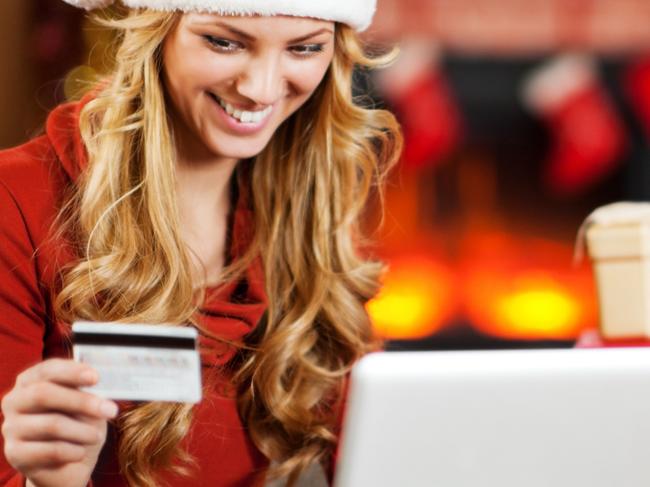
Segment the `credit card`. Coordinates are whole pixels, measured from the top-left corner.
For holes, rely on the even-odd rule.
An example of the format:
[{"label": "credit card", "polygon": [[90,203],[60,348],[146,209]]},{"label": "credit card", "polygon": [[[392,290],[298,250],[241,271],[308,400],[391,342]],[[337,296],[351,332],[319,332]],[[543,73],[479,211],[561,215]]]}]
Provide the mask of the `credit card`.
[{"label": "credit card", "polygon": [[182,402],[187,403],[198,403],[202,398],[200,357],[197,346],[198,334],[195,328],[189,327],[137,324],[99,323],[78,321],[72,325],[73,337],[73,358],[77,361],[90,365],[98,372],[99,380],[96,385],[82,389],[105,398],[117,400]]}]

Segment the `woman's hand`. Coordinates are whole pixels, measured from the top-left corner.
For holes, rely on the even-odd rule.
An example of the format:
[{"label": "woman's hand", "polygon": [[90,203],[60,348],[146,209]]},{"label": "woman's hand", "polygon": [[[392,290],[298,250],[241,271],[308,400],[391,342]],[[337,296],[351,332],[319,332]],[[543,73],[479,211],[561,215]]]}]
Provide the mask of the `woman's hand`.
[{"label": "woman's hand", "polygon": [[107,419],[116,417],[118,410],[117,405],[113,402],[79,390],[79,387],[94,385],[98,379],[97,373],[90,367],[72,360],[50,359],[27,369],[18,376],[14,388],[3,398],[1,406],[4,419],[1,430],[4,437],[4,454],[10,464],[28,479],[27,486],[42,487],[83,487],[88,483],[102,447],[106,439]]}]

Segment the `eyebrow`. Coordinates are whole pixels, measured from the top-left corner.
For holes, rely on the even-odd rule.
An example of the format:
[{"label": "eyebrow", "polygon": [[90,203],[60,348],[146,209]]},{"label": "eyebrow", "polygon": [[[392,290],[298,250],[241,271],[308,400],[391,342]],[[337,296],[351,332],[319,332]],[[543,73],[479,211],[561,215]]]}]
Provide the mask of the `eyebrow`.
[{"label": "eyebrow", "polygon": [[[229,31],[234,34],[239,36],[247,40],[251,41],[256,40],[254,36],[245,32],[235,28],[225,23],[221,22],[210,22],[209,25],[219,26]],[[327,28],[322,28],[318,30],[300,37],[289,40],[288,43],[292,44],[301,42],[316,36],[323,33],[328,33],[333,34],[333,31]]]}]

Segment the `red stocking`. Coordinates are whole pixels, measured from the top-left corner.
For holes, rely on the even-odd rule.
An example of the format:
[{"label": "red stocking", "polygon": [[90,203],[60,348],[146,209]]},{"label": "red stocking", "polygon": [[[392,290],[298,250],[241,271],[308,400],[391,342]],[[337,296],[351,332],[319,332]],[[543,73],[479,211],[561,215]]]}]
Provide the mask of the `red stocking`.
[{"label": "red stocking", "polygon": [[385,70],[380,71],[375,79],[384,96],[393,106],[404,131],[405,143],[403,162],[407,167],[414,168],[438,164],[460,141],[462,129],[461,116],[448,85],[438,65],[439,52],[436,44],[419,41],[411,41],[402,43],[399,59],[396,64]]},{"label": "red stocking", "polygon": [[650,138],[650,56],[647,56],[630,66],[627,70],[624,77],[624,83],[626,91],[632,102],[632,105],[643,126],[647,137]]},{"label": "red stocking", "polygon": [[588,59],[578,57],[567,56],[559,59],[544,67],[530,78],[526,88],[527,101],[544,119],[551,132],[552,146],[545,170],[544,179],[550,190],[559,195],[569,195],[583,192],[611,173],[619,164],[626,147],[625,130],[609,98],[597,79],[594,67]]},{"label": "red stocking", "polygon": [[423,73],[411,82],[409,86],[398,96],[392,99],[393,105],[403,127],[405,139],[403,162],[408,166],[414,168],[436,164],[457,146],[461,136],[461,118],[446,82],[440,73],[433,71]]}]

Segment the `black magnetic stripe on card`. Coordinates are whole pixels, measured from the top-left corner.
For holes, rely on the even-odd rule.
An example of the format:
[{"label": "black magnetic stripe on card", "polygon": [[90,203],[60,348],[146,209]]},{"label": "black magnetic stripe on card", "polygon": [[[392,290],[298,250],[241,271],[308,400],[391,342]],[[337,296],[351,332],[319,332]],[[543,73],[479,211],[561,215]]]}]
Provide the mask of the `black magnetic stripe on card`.
[{"label": "black magnetic stripe on card", "polygon": [[73,333],[73,344],[84,345],[111,346],[134,347],[160,348],[193,350],[197,347],[195,338],[142,335],[117,334],[107,333],[82,333],[77,332]]}]

